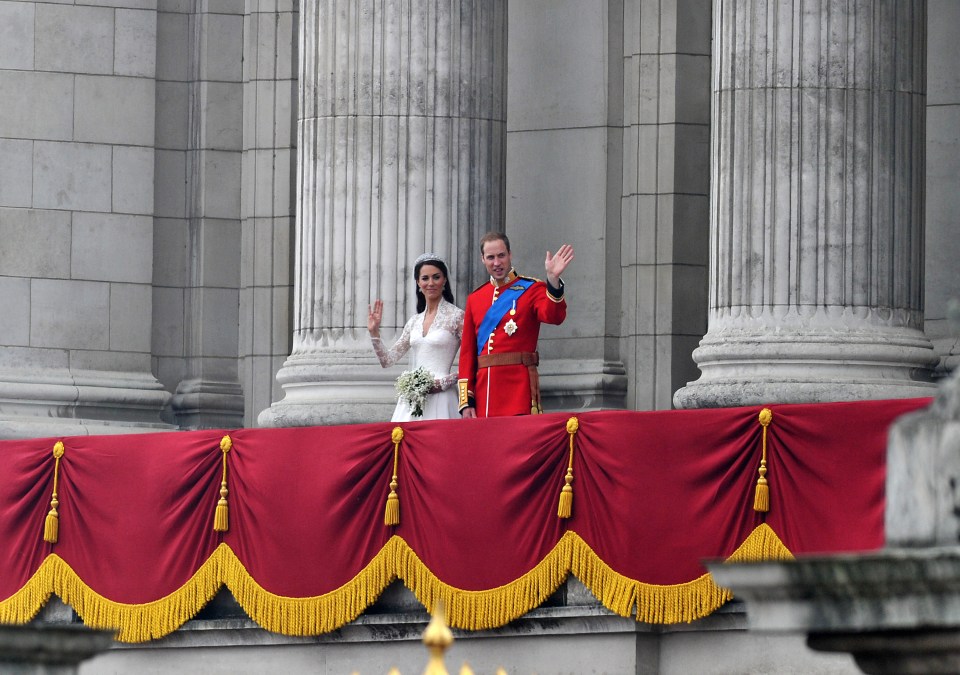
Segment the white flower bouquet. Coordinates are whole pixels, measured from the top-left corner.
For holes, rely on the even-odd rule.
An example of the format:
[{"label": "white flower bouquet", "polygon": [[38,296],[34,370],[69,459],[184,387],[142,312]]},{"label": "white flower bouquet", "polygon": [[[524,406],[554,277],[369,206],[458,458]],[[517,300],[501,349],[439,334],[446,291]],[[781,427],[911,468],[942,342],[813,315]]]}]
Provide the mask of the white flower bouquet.
[{"label": "white flower bouquet", "polygon": [[421,366],[411,371],[404,371],[398,378],[395,385],[399,398],[407,402],[414,417],[422,416],[427,396],[434,387],[434,378],[432,374]]}]

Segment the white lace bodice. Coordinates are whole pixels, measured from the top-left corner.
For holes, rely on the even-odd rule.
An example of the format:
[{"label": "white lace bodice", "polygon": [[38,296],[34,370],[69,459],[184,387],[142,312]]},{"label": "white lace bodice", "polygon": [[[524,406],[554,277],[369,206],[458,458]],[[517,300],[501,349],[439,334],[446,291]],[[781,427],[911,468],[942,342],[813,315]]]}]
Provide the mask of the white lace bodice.
[{"label": "white lace bodice", "polygon": [[440,383],[442,390],[446,390],[457,381],[457,373],[450,373],[454,358],[460,346],[464,314],[463,310],[442,299],[427,335],[423,335],[424,312],[419,313],[413,316],[407,321],[399,338],[391,348],[385,349],[380,338],[372,338],[373,347],[383,368],[393,366],[405,353],[410,352],[409,366],[411,370],[421,366],[430,371]]}]

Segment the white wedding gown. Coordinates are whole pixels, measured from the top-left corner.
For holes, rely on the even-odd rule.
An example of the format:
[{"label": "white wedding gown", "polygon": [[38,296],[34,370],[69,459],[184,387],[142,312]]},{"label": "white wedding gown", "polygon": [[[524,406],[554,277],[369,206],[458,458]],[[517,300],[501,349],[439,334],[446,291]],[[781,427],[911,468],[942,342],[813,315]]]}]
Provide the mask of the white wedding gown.
[{"label": "white wedding gown", "polygon": [[444,419],[459,418],[457,393],[455,386],[458,374],[450,372],[455,357],[460,346],[464,314],[463,310],[441,298],[437,313],[426,335],[423,334],[424,313],[418,313],[409,319],[396,343],[387,351],[379,338],[372,338],[373,347],[383,368],[394,365],[409,350],[409,371],[421,366],[433,374],[434,378],[440,381],[442,391],[428,395],[422,416],[414,417],[407,402],[399,399],[391,421],[398,422],[425,419]]}]

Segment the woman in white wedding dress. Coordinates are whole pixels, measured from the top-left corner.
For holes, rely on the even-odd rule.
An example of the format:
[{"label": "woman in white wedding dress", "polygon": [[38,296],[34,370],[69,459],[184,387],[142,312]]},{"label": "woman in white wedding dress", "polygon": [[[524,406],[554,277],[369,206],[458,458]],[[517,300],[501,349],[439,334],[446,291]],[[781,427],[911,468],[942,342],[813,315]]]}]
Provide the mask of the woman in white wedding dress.
[{"label": "woman in white wedding dress", "polygon": [[426,400],[421,417],[414,417],[409,404],[403,398],[399,399],[391,421],[409,421],[419,419],[442,419],[459,418],[456,388],[457,374],[450,371],[461,342],[464,311],[455,305],[449,282],[447,267],[441,256],[428,252],[415,259],[414,276],[416,281],[417,313],[407,321],[399,338],[391,348],[385,349],[380,338],[379,330],[382,318],[382,301],[378,299],[368,309],[368,328],[375,351],[383,368],[391,367],[409,350],[409,370],[422,367],[434,375],[434,386]]}]

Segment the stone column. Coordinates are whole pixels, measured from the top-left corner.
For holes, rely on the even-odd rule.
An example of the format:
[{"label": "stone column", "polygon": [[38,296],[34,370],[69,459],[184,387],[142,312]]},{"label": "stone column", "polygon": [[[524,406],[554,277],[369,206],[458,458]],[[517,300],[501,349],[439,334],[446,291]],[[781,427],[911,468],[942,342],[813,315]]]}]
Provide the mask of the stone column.
[{"label": "stone column", "polygon": [[400,368],[385,374],[375,359],[366,330],[367,305],[375,298],[383,299],[385,338],[415,311],[412,260],[426,249],[446,256],[461,305],[480,259],[475,245],[484,230],[503,228],[503,157],[505,126],[505,0],[476,0],[452,3],[435,0],[308,0],[301,5],[296,250],[293,349],[277,376],[286,396],[260,415],[259,424],[269,426],[344,423],[388,419],[394,400],[392,381]]},{"label": "stone column", "polygon": [[804,0],[715,0],[712,155],[710,308],[707,333],[694,353],[702,377],[676,393],[674,404],[682,408],[931,395],[930,368],[936,363],[931,344],[923,333],[924,164],[926,0],[836,2]]}]

